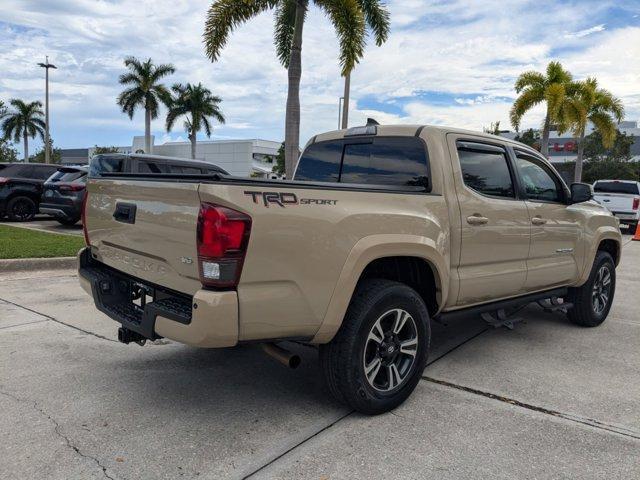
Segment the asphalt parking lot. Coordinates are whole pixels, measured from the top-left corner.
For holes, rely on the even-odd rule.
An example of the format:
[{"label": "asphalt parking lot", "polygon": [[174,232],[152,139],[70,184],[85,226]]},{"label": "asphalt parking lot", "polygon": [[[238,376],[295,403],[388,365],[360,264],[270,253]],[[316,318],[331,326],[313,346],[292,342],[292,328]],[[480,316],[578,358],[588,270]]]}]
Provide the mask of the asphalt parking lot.
[{"label": "asphalt parking lot", "polygon": [[321,383],[313,348],[294,346],[305,358],[297,371],[285,369],[253,345],[223,350],[198,350],[163,340],[143,347],[115,342],[116,323],[98,313],[78,285],[73,271],[26,272],[0,274],[0,478],[95,479],[257,478],[298,479],[400,479],[523,478],[640,479],[640,244],[626,236],[615,301],[607,323],[596,329],[573,327],[561,314],[544,313],[538,306],[527,307],[514,330],[488,328],[478,319],[434,327],[434,354],[414,395],[397,410],[374,418],[356,414],[330,400]]},{"label": "asphalt parking lot", "polygon": [[46,232],[73,235],[82,235],[82,225],[79,221],[77,224],[70,226],[66,226],[59,223],[52,217],[40,214],[35,216],[34,220],[27,222],[18,222],[2,221],[1,223],[16,227],[24,228]]}]

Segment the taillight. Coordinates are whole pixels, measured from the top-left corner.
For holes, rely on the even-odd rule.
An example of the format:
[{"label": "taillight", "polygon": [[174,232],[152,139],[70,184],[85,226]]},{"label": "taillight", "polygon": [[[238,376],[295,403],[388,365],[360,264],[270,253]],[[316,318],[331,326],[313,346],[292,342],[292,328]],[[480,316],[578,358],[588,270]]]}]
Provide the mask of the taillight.
[{"label": "taillight", "polygon": [[203,286],[222,288],[236,287],[239,281],[246,252],[251,228],[251,219],[248,215],[229,208],[207,203],[202,203],[199,212],[197,230],[197,243],[200,280]]},{"label": "taillight", "polygon": [[80,184],[58,184],[57,187],[60,192],[77,192],[85,190],[85,186]]},{"label": "taillight", "polygon": [[82,205],[81,216],[81,220],[83,228],[83,233],[86,246],[90,246],[87,224],[86,219],[86,214],[88,198],[88,191],[85,192]]},{"label": "taillight", "polygon": [[632,209],[634,210],[638,210],[640,206],[640,199],[639,197],[635,197],[633,200],[633,204]]},{"label": "taillight", "polygon": [[0,177],[0,185],[3,185],[9,183],[10,179],[5,177]]}]

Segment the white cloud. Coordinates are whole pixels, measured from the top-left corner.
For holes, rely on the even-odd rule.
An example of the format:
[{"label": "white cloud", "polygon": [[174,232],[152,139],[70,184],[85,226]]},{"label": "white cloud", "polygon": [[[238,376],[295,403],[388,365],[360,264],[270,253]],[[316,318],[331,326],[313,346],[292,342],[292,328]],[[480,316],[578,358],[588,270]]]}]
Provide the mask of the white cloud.
[{"label": "white cloud", "polygon": [[[214,127],[214,138],[261,137],[276,140],[283,138],[287,74],[277,61],[272,42],[273,14],[265,13],[234,31],[218,63],[212,64],[204,56],[201,34],[209,1],[183,0],[120,0],[97,2],[90,0],[3,0],[0,22],[0,98],[43,99],[43,71],[34,65],[46,54],[60,68],[51,74],[52,134],[58,146],[77,147],[98,144],[130,144],[133,134],[141,134],[144,119],[139,112],[131,122],[117,107],[115,99],[120,90],[116,77],[123,71],[122,60],[127,54],[174,64],[178,70],[167,82],[201,82],[222,97],[227,124]],[[435,123],[477,129],[498,120],[508,128],[509,97],[515,96],[512,83],[520,72],[530,69],[543,70],[548,60],[559,59],[579,77],[595,75],[603,86],[623,99],[630,119],[640,119],[640,97],[637,91],[640,69],[640,27],[604,28],[612,1],[559,2],[518,0],[453,1],[389,0],[393,33],[381,49],[369,44],[365,57],[352,76],[352,125],[373,116],[385,122]],[[338,98],[342,93],[335,34],[325,16],[313,6],[304,29],[302,94],[302,143],[313,134],[336,127]],[[359,111],[354,107],[364,97],[392,103],[396,113],[385,113],[369,108]],[[415,92],[445,92],[452,100],[450,105],[436,104]],[[544,109],[539,108],[526,115],[523,127],[539,125]],[[159,118],[151,124],[157,139],[164,138],[164,118]],[[178,125],[168,138],[184,135]]]}]

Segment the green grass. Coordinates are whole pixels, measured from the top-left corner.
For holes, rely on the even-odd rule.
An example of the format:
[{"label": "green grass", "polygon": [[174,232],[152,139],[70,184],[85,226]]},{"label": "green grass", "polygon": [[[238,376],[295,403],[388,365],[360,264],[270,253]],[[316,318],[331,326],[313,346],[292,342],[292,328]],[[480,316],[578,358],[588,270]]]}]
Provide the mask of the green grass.
[{"label": "green grass", "polygon": [[84,246],[84,241],[82,237],[41,232],[23,228],[0,225],[0,259],[35,258],[42,258],[75,256],[79,250]]}]

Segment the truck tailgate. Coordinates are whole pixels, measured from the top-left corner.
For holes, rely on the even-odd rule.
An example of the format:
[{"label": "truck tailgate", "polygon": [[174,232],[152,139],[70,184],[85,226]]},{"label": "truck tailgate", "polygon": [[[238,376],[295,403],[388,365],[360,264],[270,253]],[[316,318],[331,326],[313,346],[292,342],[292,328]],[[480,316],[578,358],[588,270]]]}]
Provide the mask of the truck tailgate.
[{"label": "truck tailgate", "polygon": [[638,195],[613,193],[596,193],[593,198],[599,203],[612,212],[625,212],[634,213],[633,206],[634,199]]},{"label": "truck tailgate", "polygon": [[90,181],[87,186],[86,225],[93,257],[109,266],[151,283],[158,284],[177,291],[192,294],[200,287],[197,259],[196,231],[199,208],[198,183],[190,183],[108,180],[102,179],[98,182]]}]

